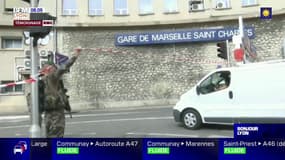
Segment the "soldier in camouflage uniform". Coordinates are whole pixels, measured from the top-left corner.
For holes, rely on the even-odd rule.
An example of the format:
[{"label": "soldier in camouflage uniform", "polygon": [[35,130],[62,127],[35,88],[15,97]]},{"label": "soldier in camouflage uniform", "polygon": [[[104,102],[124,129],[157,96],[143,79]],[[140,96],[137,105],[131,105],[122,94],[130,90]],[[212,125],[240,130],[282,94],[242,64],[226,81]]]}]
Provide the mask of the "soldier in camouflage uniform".
[{"label": "soldier in camouflage uniform", "polygon": [[81,49],[76,49],[76,53],[75,56],[71,57],[65,65],[58,68],[54,64],[47,66],[43,69],[44,71],[44,75],[43,79],[45,86],[45,91],[44,89],[45,97],[44,108],[45,118],[46,134],[47,138],[56,137],[63,137],[64,135],[65,123],[65,116],[64,111],[66,107],[66,97],[63,97],[62,90],[61,81],[62,75],[68,71],[78,57],[81,51]]},{"label": "soldier in camouflage uniform", "polygon": [[72,118],[71,109],[71,107],[69,101],[69,95],[66,94],[68,90],[64,87],[64,85],[63,80],[60,80],[60,90],[59,95],[60,93],[61,98],[63,101],[65,105],[64,108],[68,113],[69,111],[70,117],[71,118]]}]

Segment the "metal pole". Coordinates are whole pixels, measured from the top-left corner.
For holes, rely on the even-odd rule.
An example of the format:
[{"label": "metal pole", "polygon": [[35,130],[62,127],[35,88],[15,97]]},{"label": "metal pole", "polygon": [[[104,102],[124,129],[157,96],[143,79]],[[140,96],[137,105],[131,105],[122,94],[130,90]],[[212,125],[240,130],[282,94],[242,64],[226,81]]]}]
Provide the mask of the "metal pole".
[{"label": "metal pole", "polygon": [[[34,138],[39,138],[41,133],[39,125],[39,114],[38,89],[38,83],[37,81],[33,83],[32,84],[31,92],[32,102],[32,124],[30,129],[31,137]],[[31,55],[31,75],[35,76],[38,72],[38,54],[37,41],[38,39],[34,37],[31,37],[30,45]],[[37,3],[36,0],[31,0],[31,7],[37,7]]]},{"label": "metal pole", "polygon": [[56,19],[54,22],[54,26],[55,36],[54,34],[55,39],[54,44],[55,42],[55,51],[58,51],[58,36],[57,38],[58,34],[57,36],[57,30],[56,26],[58,14],[58,1],[56,1],[56,11],[55,15]]},{"label": "metal pole", "polygon": [[[241,40],[242,45],[241,43],[242,46],[243,44],[244,30],[243,21],[242,16],[239,16],[239,32]],[[247,61],[246,58],[246,54],[244,54],[244,58],[242,59],[244,59],[243,61],[244,65]]]},{"label": "metal pole", "polygon": [[244,38],[244,31],[243,28],[244,30],[243,24],[243,20],[241,16],[239,16],[239,32],[242,38],[243,36]]},{"label": "metal pole", "polygon": [[[15,60],[14,63],[14,81],[15,83],[18,79],[16,78],[20,76],[17,76],[17,71],[16,62],[16,58],[13,60]],[[13,92],[15,92],[16,91],[16,87],[13,87]]]},{"label": "metal pole", "polygon": [[[56,19],[54,22],[54,26],[53,30],[54,34],[53,37],[54,35],[53,39],[54,37],[53,42],[53,60],[55,64],[56,62],[56,54],[54,53],[58,52],[58,46],[57,35],[58,37],[57,32],[57,28],[55,27],[56,23]],[[58,1],[56,1],[55,4],[56,7],[55,16],[57,19],[57,12],[58,4],[57,6]]]},{"label": "metal pole", "polygon": [[227,51],[227,58],[228,56],[227,61],[227,66],[230,67],[231,67],[230,62],[230,51],[229,44],[229,40],[226,40],[226,44],[227,48],[226,47]]},{"label": "metal pole", "polygon": [[283,50],[283,60],[285,57],[285,37],[284,39],[282,48]]}]

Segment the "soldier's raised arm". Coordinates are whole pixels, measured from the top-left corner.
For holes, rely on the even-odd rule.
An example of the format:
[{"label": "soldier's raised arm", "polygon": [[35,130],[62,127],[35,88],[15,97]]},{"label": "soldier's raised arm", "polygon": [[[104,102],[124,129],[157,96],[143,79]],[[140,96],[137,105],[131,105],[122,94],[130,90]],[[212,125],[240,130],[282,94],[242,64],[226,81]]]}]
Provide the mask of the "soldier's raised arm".
[{"label": "soldier's raised arm", "polygon": [[57,77],[59,77],[69,70],[70,68],[74,63],[80,54],[82,49],[81,48],[77,48],[75,49],[75,53],[67,62],[67,63],[61,66],[57,69],[56,73],[55,73]]}]

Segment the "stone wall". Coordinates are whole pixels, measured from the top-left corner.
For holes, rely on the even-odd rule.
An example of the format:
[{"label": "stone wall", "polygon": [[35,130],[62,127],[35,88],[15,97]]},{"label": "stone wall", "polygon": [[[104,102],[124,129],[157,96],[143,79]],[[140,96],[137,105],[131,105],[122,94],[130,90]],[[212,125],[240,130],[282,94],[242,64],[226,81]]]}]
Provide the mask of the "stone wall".
[{"label": "stone wall", "polygon": [[[209,71],[216,68],[217,64],[225,63],[217,57],[216,42],[207,42],[155,45],[139,46],[117,47],[114,44],[114,35],[118,33],[130,33],[153,32],[165,30],[182,29],[208,28],[213,27],[227,27],[238,26],[238,20],[222,22],[197,24],[199,23],[167,26],[140,27],[118,28],[64,28],[59,30],[59,34],[61,38],[62,48],[63,53],[72,53],[74,47],[81,46],[89,49],[83,51],[80,57],[73,67],[70,74],[66,75],[66,85],[69,89],[72,101],[95,103],[99,108],[104,102],[133,101],[141,101],[159,99],[168,99],[172,98],[177,99],[180,95],[188,90],[202,77]],[[244,23],[254,27],[256,37],[252,41],[257,48],[258,56],[260,61],[282,58],[281,49],[282,44],[285,37],[285,18],[275,16],[272,20],[268,21],[257,19],[253,19],[245,20]]]}]

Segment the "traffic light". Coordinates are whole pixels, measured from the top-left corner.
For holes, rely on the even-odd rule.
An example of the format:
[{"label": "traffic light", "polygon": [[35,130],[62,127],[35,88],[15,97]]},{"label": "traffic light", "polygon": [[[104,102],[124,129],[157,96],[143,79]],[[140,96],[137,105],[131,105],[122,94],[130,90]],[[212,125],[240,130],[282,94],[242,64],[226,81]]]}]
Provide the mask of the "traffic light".
[{"label": "traffic light", "polygon": [[225,41],[221,42],[218,42],[217,45],[218,48],[217,49],[218,53],[217,56],[223,59],[226,59],[227,61],[228,57],[228,51],[227,42]]},{"label": "traffic light", "polygon": [[[48,26],[31,26],[30,29],[30,36],[38,39],[39,38],[43,38],[47,35],[48,35],[52,28],[52,25]],[[30,20],[52,20],[52,21],[56,20],[56,17],[54,17],[50,15],[47,13],[30,13]],[[42,22],[43,24],[43,21]]]}]

